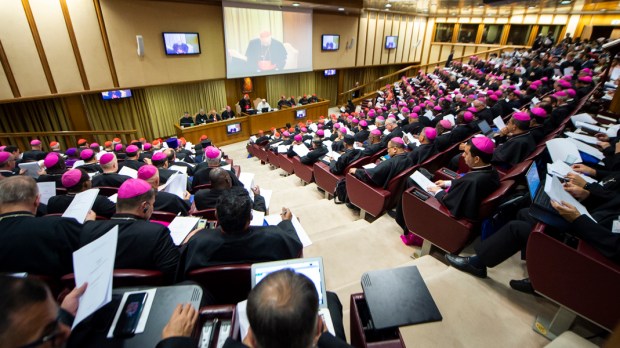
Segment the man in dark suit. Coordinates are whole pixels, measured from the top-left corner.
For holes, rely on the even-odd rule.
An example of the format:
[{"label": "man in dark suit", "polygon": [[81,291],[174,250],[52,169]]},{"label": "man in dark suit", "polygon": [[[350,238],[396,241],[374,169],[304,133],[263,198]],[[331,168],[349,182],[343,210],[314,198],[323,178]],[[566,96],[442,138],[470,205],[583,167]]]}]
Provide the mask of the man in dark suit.
[{"label": "man in dark suit", "polygon": [[[92,183],[90,177],[86,171],[80,167],[79,168],[70,170],[66,172],[62,175],[62,185],[67,189],[68,193],[65,195],[59,195],[51,197],[50,198],[47,205],[47,214],[61,214],[65,212],[74,199],[76,194],[88,190],[92,187]],[[98,216],[109,218],[115,213],[115,203],[109,200],[107,196],[98,195],[93,205],[92,209],[96,214]]]},{"label": "man in dark suit", "polygon": [[264,31],[260,33],[259,38],[250,41],[246,50],[247,64],[246,68],[251,71],[256,72],[276,70],[280,70],[284,69],[287,56],[287,52],[282,42],[272,38],[270,31]]},{"label": "man in dark suit", "polygon": [[[153,210],[167,212],[175,214],[180,214],[187,217],[189,209],[189,205],[187,202],[176,195],[166,192],[160,191],[156,191],[156,197]],[[138,178],[147,182],[156,190],[159,186],[160,182],[159,177],[159,173],[156,167],[152,165],[145,165],[138,170]],[[189,199],[189,192],[186,198]]]},{"label": "man in dark suit", "polygon": [[[73,272],[72,253],[80,247],[79,242],[82,226],[73,219],[69,219],[56,216],[35,217],[40,201],[38,188],[33,178],[25,176],[16,176],[0,180],[0,272],[12,273],[17,272],[26,272],[37,275],[60,276]],[[88,218],[94,220],[95,214],[91,213]]]},{"label": "man in dark suit", "polygon": [[146,163],[139,161],[141,150],[135,145],[129,145],[125,151],[127,156],[125,160],[119,165],[119,170],[126,166],[132,169],[137,170]]},{"label": "man in dark suit", "polygon": [[312,150],[305,155],[300,158],[300,162],[307,165],[311,165],[317,161],[322,157],[328,153],[328,149],[322,144],[322,140],[319,138],[315,138],[312,143]]},{"label": "man in dark suit", "polygon": [[118,174],[118,162],[114,153],[107,153],[100,157],[100,165],[104,173],[94,176],[92,180],[92,186],[95,187],[105,186],[112,187],[119,187],[128,179],[131,177],[127,176]]},{"label": "man in dark suit", "polygon": [[221,115],[221,119],[224,120],[231,119],[235,117],[235,112],[233,111],[232,110],[230,106],[226,106],[225,112],[224,110]]},{"label": "man in dark suit", "polygon": [[264,226],[258,227],[250,226],[252,215],[251,211],[253,204],[246,190],[240,187],[233,187],[222,194],[216,208],[219,225],[215,230],[207,229],[200,230],[190,238],[185,251],[185,272],[200,268],[223,263],[234,263],[272,261],[298,257],[303,246],[296,233],[291,221],[292,215],[289,209],[283,208],[282,221],[276,226]]},{"label": "man in dark suit", "polygon": [[42,160],[46,157],[47,153],[43,151],[42,150],[42,144],[40,140],[36,139],[35,139],[30,142],[31,147],[31,151],[26,151],[23,153],[22,160],[24,162],[29,162]]},{"label": "man in dark suit", "polygon": [[337,160],[331,159],[329,164],[329,168],[330,172],[334,174],[341,175],[349,164],[361,157],[361,150],[357,149],[354,149],[353,144],[354,146],[355,139],[352,135],[346,134],[343,141],[345,145],[345,151]]},{"label": "man in dark suit", "polygon": [[174,244],[168,228],[160,224],[152,223],[148,221],[153,211],[156,197],[155,191],[150,184],[140,179],[129,179],[119,188],[116,208],[117,212],[110,220],[85,222],[80,238],[80,244],[83,246],[97,239],[117,225],[119,230],[115,264],[115,269],[135,269],[160,270],[168,281],[174,280],[179,259],[179,250]]},{"label": "man in dark suit", "polygon": [[[214,168],[210,170],[209,174],[211,185],[211,189],[201,189],[195,194],[194,203],[197,210],[202,210],[214,208],[216,207],[218,200],[222,195],[225,192],[232,188],[232,180],[229,172],[221,168]],[[252,209],[257,211],[266,212],[266,207],[264,197],[260,196],[260,187],[256,186],[251,188],[254,194],[254,201]]]}]

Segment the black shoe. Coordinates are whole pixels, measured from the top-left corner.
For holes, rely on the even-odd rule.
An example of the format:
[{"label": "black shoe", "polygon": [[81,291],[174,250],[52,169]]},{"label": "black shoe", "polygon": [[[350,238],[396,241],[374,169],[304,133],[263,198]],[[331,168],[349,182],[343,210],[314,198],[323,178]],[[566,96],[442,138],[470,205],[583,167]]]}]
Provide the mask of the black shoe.
[{"label": "black shoe", "polygon": [[525,293],[537,295],[535,292],[533,287],[528,277],[524,279],[520,280],[511,280],[509,283],[511,288],[518,291]]},{"label": "black shoe", "polygon": [[346,205],[349,208],[355,210],[359,210],[359,208],[351,203],[347,202]]},{"label": "black shoe", "polygon": [[387,214],[394,219],[396,219],[397,215],[396,211],[394,210],[389,210],[388,209]]},{"label": "black shoe", "polygon": [[487,272],[486,267],[482,268],[478,268],[474,266],[469,263],[469,257],[462,257],[455,255],[450,254],[446,254],[445,257],[448,262],[454,267],[464,272],[469,273],[477,277],[482,278],[487,278]]}]

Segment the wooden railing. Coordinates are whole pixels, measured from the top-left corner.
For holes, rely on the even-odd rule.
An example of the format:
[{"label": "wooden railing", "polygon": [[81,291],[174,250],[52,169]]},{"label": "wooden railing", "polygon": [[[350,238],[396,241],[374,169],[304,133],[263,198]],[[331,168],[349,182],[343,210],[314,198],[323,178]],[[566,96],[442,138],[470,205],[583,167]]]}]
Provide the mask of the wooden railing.
[{"label": "wooden railing", "polygon": [[[378,90],[382,90],[386,84],[390,84],[398,80],[403,75],[409,76],[411,70],[423,70],[428,71],[429,66],[433,68],[438,65],[445,65],[448,59],[444,60],[420,65],[420,64],[411,65],[390,74],[380,77],[375,80],[351,89],[343,92],[339,94],[339,104],[344,104],[344,101],[348,100],[352,92],[359,90],[370,89],[371,91],[364,94],[359,97],[351,100],[354,104],[358,104],[360,101],[374,97]],[[505,50],[509,50],[523,46],[503,46],[488,50],[480,51],[465,55],[453,58],[452,61],[459,61],[468,60],[471,55],[475,55],[482,59],[487,60],[490,54],[497,52],[499,56]]]},{"label": "wooden railing", "polygon": [[58,141],[62,149],[65,149],[77,146],[77,141],[81,138],[86,139],[89,143],[96,142],[103,146],[106,141],[115,138],[120,138],[125,145],[130,141],[135,138],[137,134],[137,130],[120,130],[98,131],[68,131],[46,132],[27,132],[5,133],[0,133],[0,144],[5,145],[17,145],[22,151],[30,149],[30,141],[33,139],[39,139],[43,144],[44,150],[49,150],[49,143],[53,141]]}]

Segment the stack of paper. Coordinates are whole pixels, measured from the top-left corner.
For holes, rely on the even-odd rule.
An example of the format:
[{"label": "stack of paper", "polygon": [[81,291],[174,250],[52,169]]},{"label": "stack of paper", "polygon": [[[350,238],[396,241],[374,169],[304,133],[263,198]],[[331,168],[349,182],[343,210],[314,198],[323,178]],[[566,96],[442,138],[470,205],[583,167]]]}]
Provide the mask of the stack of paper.
[{"label": "stack of paper", "polygon": [[300,157],[306,156],[310,151],[305,145],[293,145],[293,151]]},{"label": "stack of paper", "polygon": [[415,171],[410,177],[418,186],[428,193],[434,196],[436,194],[429,191],[428,190],[429,187],[433,187],[436,186],[433,182],[428,179],[428,178],[418,171]]},{"label": "stack of paper", "polygon": [[572,138],[568,138],[568,140],[572,142],[580,152],[582,152],[592,156],[600,160],[604,159],[604,155],[601,151],[594,147],[577,140]]},{"label": "stack of paper", "polygon": [[565,202],[574,206],[581,214],[585,214],[593,220],[596,221],[589,213],[585,207],[578,201],[567,192],[564,189],[562,184],[557,177],[553,176],[547,175],[544,189],[545,193],[549,196],[551,200],[558,203]]},{"label": "stack of paper", "polygon": [[606,128],[591,124],[579,121],[575,122],[575,127],[584,129],[589,130],[593,132],[602,133],[606,133],[607,129]]},{"label": "stack of paper", "polygon": [[581,113],[570,117],[571,121],[575,127],[578,127],[576,122],[579,122],[591,124],[597,124],[597,121],[589,114],[585,113]]},{"label": "stack of paper", "polygon": [[286,153],[288,150],[289,146],[285,145],[279,145],[277,148],[277,152],[280,153]]},{"label": "stack of paper", "polygon": [[25,170],[26,170],[25,176],[26,175],[35,178],[35,179],[39,177],[39,176],[38,172],[42,169],[41,168],[38,162],[29,162],[25,163],[22,163],[18,164],[19,168]]},{"label": "stack of paper", "polygon": [[40,196],[40,202],[47,205],[50,198],[54,196],[56,196],[56,183],[57,182],[54,181],[50,182],[41,182],[37,183],[38,188]]},{"label": "stack of paper", "polygon": [[547,164],[547,171],[549,174],[557,176],[562,178],[566,177],[569,173],[573,173],[578,175],[582,177],[586,182],[591,183],[597,182],[596,180],[590,177],[576,172],[572,170],[572,168],[565,163],[561,161],[557,161],[552,163]]},{"label": "stack of paper", "polygon": [[[306,247],[312,244],[310,239],[305,230],[295,215],[293,213],[291,221],[299,238],[302,243],[303,247]],[[274,226],[278,224],[282,221],[281,215],[279,214],[274,214],[267,216],[265,216],[265,220],[270,226]]]},{"label": "stack of paper", "polygon": [[198,223],[200,219],[199,217],[186,217],[178,216],[169,224],[168,228],[171,236],[175,245],[180,245],[190,232],[195,228]]},{"label": "stack of paper", "polygon": [[98,188],[93,188],[76,194],[74,198],[69,206],[63,214],[62,217],[67,218],[73,218],[82,224],[85,222],[87,216],[93,205],[95,200],[98,196],[99,190]]},{"label": "stack of paper", "polygon": [[596,137],[572,132],[565,132],[564,134],[568,137],[576,139],[588,144],[596,145],[598,143],[598,139]]},{"label": "stack of paper", "polygon": [[159,190],[160,191],[171,193],[178,196],[179,198],[184,199],[187,191],[187,174],[177,172],[172,175],[163,186],[160,187]]},{"label": "stack of paper", "polygon": [[546,146],[551,158],[552,162],[561,161],[568,164],[579,163],[583,162],[576,145],[567,138],[555,138],[547,141]]}]

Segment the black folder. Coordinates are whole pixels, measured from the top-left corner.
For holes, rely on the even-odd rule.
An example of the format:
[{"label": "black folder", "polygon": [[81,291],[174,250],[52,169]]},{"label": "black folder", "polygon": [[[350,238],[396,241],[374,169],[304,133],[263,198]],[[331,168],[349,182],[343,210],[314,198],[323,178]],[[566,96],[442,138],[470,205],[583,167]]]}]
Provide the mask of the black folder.
[{"label": "black folder", "polygon": [[381,329],[443,320],[442,316],[416,266],[373,271],[363,273],[361,283],[372,320],[372,326],[376,329]]}]

